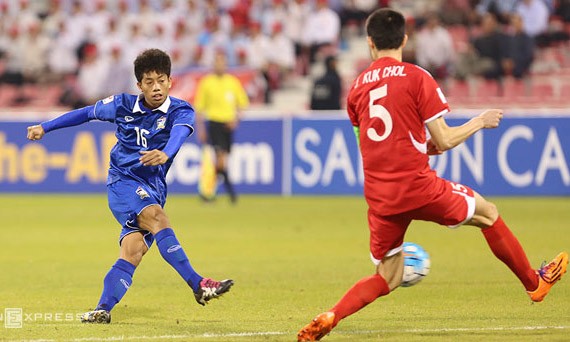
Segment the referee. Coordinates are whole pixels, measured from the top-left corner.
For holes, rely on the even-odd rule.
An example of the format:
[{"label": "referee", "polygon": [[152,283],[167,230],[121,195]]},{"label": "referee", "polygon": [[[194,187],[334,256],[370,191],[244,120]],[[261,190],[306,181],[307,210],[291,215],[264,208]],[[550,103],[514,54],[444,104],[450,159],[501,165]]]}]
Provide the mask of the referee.
[{"label": "referee", "polygon": [[226,56],[222,53],[216,53],[213,71],[201,78],[198,84],[194,102],[194,106],[197,113],[198,137],[201,143],[207,143],[213,146],[215,153],[215,163],[216,175],[222,175],[225,188],[233,204],[237,201],[237,196],[234,188],[229,179],[227,169],[227,162],[233,140],[233,133],[237,127],[242,110],[249,105],[249,100],[244,88],[237,78],[227,72]]}]

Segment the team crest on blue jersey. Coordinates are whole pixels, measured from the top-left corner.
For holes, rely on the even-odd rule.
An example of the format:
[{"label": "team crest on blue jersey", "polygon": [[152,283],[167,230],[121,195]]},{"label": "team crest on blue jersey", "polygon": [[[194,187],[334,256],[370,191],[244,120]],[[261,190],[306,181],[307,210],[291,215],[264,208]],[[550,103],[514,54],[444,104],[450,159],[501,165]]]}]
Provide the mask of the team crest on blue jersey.
[{"label": "team crest on blue jersey", "polygon": [[148,193],[140,186],[136,189],[136,193],[140,198],[141,200],[145,198],[149,198],[150,197]]},{"label": "team crest on blue jersey", "polygon": [[158,119],[157,120],[157,125],[156,129],[163,129],[165,128],[166,120],[166,116],[163,116]]}]

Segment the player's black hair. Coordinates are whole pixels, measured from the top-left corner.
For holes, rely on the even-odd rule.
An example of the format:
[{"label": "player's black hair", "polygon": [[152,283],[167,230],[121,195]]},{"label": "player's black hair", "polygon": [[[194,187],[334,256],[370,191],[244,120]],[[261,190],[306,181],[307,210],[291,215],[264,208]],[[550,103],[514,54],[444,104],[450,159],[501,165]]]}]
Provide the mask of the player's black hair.
[{"label": "player's black hair", "polygon": [[147,49],[137,56],[134,62],[134,70],[135,76],[138,82],[141,82],[144,74],[148,73],[153,71],[159,74],[165,74],[170,77],[171,71],[171,60],[168,54],[163,51],[159,49]]},{"label": "player's black hair", "polygon": [[379,50],[385,50],[396,49],[400,47],[403,41],[405,34],[405,17],[400,13],[388,8],[383,8],[375,11],[369,16],[366,22],[366,28],[367,34],[371,39],[375,46]]}]

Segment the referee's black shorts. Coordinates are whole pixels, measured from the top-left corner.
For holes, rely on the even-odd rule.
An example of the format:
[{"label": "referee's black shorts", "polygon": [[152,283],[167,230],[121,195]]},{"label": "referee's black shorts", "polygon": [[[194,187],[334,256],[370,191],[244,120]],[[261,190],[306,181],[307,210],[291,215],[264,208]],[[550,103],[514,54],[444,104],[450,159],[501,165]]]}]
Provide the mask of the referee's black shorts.
[{"label": "referee's black shorts", "polygon": [[219,122],[213,121],[208,121],[208,142],[213,146],[216,151],[224,151],[229,153],[233,142],[233,130],[228,127],[226,123]]}]

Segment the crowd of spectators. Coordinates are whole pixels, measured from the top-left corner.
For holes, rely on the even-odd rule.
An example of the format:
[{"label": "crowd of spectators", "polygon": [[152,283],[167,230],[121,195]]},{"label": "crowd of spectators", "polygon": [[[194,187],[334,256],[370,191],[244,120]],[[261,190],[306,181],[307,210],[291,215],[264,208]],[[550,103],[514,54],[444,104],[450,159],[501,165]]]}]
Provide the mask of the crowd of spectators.
[{"label": "crowd of spectators", "polygon": [[106,96],[111,92],[136,91],[135,82],[128,76],[133,59],[145,48],[156,47],[167,51],[172,57],[174,72],[185,69],[211,66],[215,53],[225,52],[230,67],[247,67],[256,69],[264,76],[268,88],[278,88],[281,77],[297,70],[304,75],[321,48],[338,44],[340,33],[340,14],[344,8],[339,4],[336,11],[330,7],[327,0],[154,0],[120,0],[116,1],[56,0],[0,0],[0,50],[2,58],[2,70],[1,82],[18,86],[27,83],[62,82],[67,90],[61,100],[67,104],[78,106]]},{"label": "crowd of spectators", "polygon": [[[167,51],[172,57],[174,72],[210,67],[216,53],[225,52],[229,67],[246,67],[258,71],[267,88],[265,102],[271,102],[271,91],[279,88],[283,79],[291,75],[307,77],[312,64],[333,54],[342,59],[343,45],[349,32],[362,35],[363,22],[369,13],[378,7],[389,6],[403,12],[408,20],[409,42],[404,52],[404,60],[421,65],[439,79],[444,81],[451,77],[462,79],[475,75],[498,80],[507,75],[523,79],[529,72],[537,49],[567,41],[566,22],[570,21],[570,0],[300,0],[0,0],[0,83],[18,87],[27,84],[60,84],[64,91],[59,100],[64,105],[77,106],[88,104],[114,93],[137,91],[131,70],[131,64],[137,54],[146,48],[157,47]],[[458,28],[463,32],[460,38],[452,33]],[[19,97],[15,102],[26,102],[25,97]]]},{"label": "crowd of spectators", "polygon": [[506,77],[522,80],[526,79],[532,72],[533,64],[541,50],[560,45],[564,47],[569,39],[567,27],[569,17],[570,1],[536,0],[483,0],[479,1],[452,0],[443,2],[437,12],[429,12],[422,15],[411,15],[409,22],[410,46],[405,50],[405,60],[416,63],[428,70],[445,85],[450,76],[461,81],[473,77],[479,77],[497,82],[501,93],[501,84]]}]

